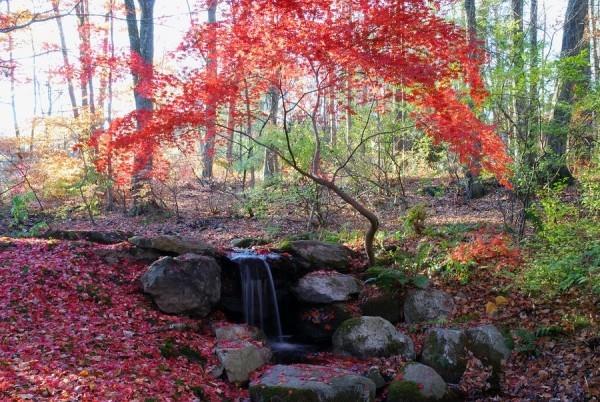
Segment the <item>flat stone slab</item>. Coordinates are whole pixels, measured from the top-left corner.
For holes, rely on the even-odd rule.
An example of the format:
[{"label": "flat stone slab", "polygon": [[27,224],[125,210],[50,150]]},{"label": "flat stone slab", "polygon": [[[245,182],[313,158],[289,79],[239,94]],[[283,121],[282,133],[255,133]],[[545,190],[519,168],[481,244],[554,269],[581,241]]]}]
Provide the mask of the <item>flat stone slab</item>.
[{"label": "flat stone slab", "polygon": [[188,239],[172,235],[161,235],[152,237],[140,236],[135,236],[128,239],[131,244],[144,249],[152,249],[162,253],[180,255],[190,253],[201,255],[215,255],[216,251],[213,247],[202,241],[193,239]]},{"label": "flat stone slab", "polygon": [[314,365],[295,364],[297,365],[276,365],[266,370],[261,377],[250,383],[250,392],[251,400],[255,402],[290,401],[327,402],[347,401],[352,402],[367,402],[374,401],[376,389],[375,384],[368,378],[340,368]]},{"label": "flat stone slab", "polygon": [[351,251],[347,248],[341,245],[311,240],[297,240],[290,243],[288,247],[289,251],[295,256],[299,258],[301,263],[307,268],[314,270],[326,269],[330,269],[344,272],[348,270],[351,257]]},{"label": "flat stone slab", "polygon": [[132,234],[124,231],[108,231],[86,230],[49,230],[42,236],[51,239],[56,239],[74,241],[86,241],[103,244],[115,244],[127,241]]}]

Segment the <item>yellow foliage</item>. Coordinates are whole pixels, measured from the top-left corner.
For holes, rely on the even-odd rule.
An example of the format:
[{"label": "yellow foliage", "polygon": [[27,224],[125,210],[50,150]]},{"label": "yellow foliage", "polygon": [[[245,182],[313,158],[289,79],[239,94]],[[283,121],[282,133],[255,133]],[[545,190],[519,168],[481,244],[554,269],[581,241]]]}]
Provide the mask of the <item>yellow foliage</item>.
[{"label": "yellow foliage", "polygon": [[485,307],[486,310],[486,314],[489,316],[493,316],[497,315],[498,311],[498,309],[497,305],[493,302],[488,302]]},{"label": "yellow foliage", "polygon": [[83,165],[80,159],[70,156],[63,152],[56,152],[44,155],[33,164],[31,174],[32,182],[42,189],[42,193],[45,197],[58,198],[67,195],[71,187],[81,180],[84,173]]},{"label": "yellow foliage", "polygon": [[508,300],[506,297],[502,296],[497,296],[495,299],[495,304],[499,306],[504,306],[508,304]]}]

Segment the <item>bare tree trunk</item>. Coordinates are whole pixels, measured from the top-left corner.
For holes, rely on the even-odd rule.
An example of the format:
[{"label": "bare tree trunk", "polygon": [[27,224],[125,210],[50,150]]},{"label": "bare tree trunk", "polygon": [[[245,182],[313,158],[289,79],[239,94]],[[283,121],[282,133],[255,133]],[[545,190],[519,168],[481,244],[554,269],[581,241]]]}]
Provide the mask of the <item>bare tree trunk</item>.
[{"label": "bare tree trunk", "polygon": [[[265,156],[263,172],[263,178],[266,180],[274,176],[278,171],[277,155],[273,151],[266,147],[265,152]],[[269,118],[271,123],[275,126],[277,125],[277,119],[279,103],[279,92],[277,87],[272,87],[269,92],[270,107],[270,111]]]},{"label": "bare tree trunk", "polygon": [[66,77],[68,89],[69,96],[73,113],[74,118],[78,119],[79,114],[71,73],[71,66],[68,57],[68,51],[67,49],[62,21],[58,7],[58,0],[52,0],[53,10],[56,17],[57,24],[58,28],[61,45],[61,51],[63,59],[63,64],[65,68],[66,72]]},{"label": "bare tree trunk", "polygon": [[92,68],[87,61],[88,54],[90,51],[89,41],[86,32],[88,28],[86,20],[86,15],[85,2],[81,0],[76,6],[76,15],[78,19],[78,31],[80,43],[79,49],[80,53],[79,57],[81,65],[80,81],[81,99],[82,109],[89,109],[88,80],[89,69]]},{"label": "bare tree trunk", "polygon": [[[207,179],[213,177],[213,171],[215,148],[216,126],[216,103],[214,99],[209,99],[207,107],[207,122],[205,140],[203,152],[203,164],[202,177]],[[210,0],[208,11],[208,16],[209,32],[210,38],[208,48],[207,67],[208,79],[212,82],[216,81],[217,73],[216,36],[216,22],[217,0]],[[210,94],[209,98],[214,98]]]},{"label": "bare tree trunk", "polygon": [[351,147],[351,140],[352,118],[352,112],[351,108],[352,104],[352,95],[351,78],[352,77],[348,76],[346,84],[347,85],[346,90],[346,145],[349,150]]},{"label": "bare tree trunk", "polygon": [[[138,129],[143,127],[147,118],[147,113],[153,111],[153,101],[140,92],[138,86],[142,80],[152,80],[154,47],[154,27],[153,14],[154,0],[139,0],[141,12],[139,30],[137,23],[135,6],[133,0],[124,0],[126,9],[126,16],[131,52],[139,56],[149,70],[149,76],[140,76],[139,71],[131,70],[134,84],[134,96],[138,118]],[[150,181],[152,169],[152,162],[153,144],[144,144],[135,156],[135,163],[137,170],[133,177],[132,184],[133,205],[131,213],[136,214],[142,214],[158,206],[151,194]]]},{"label": "bare tree trunk", "polygon": [[[337,144],[337,124],[336,101],[336,94],[335,89],[332,85],[330,89],[329,105],[329,109],[328,111],[330,115],[330,142],[332,147],[335,148]],[[334,78],[332,77],[331,81],[334,82]]]},{"label": "bare tree trunk", "polygon": [[32,53],[32,72],[33,100],[33,118],[31,126],[29,146],[29,153],[33,152],[34,146],[34,140],[35,134],[36,122],[38,111],[39,86],[39,82],[37,76],[36,49],[34,37],[30,30],[30,37]]},{"label": "bare tree trunk", "polygon": [[[557,101],[552,117],[554,128],[546,137],[550,151],[549,176],[551,181],[565,178],[572,180],[572,176],[566,164],[567,143],[570,123],[571,123],[571,110],[576,97],[575,90],[576,83],[570,79],[560,79]],[[588,7],[587,0],[568,0],[561,52],[561,58],[570,57],[578,55],[583,51],[589,49],[589,42],[584,35],[586,27],[586,19],[588,15]],[[589,75],[589,67],[584,71],[580,72]]]},{"label": "bare tree trunk", "polygon": [[515,136],[521,140],[525,139],[527,135],[528,125],[527,97],[525,83],[524,35],[524,7],[523,0],[512,0],[512,19],[513,25],[512,38],[513,50],[512,59],[514,70],[517,71],[513,91],[513,102],[515,122],[514,128]]},{"label": "bare tree trunk", "polygon": [[[14,59],[13,50],[14,45],[12,33],[9,32],[8,35],[9,59],[9,72],[10,80],[11,100],[11,104],[13,123],[16,138],[20,138],[20,131],[18,123],[16,108],[16,103],[15,94],[16,96],[15,87],[16,82],[15,75],[15,71],[16,67],[14,63]],[[7,15],[11,14],[10,4],[10,0],[6,0],[6,5]]]},{"label": "bare tree trunk", "polygon": [[233,155],[234,135],[236,122],[235,115],[235,110],[236,106],[235,101],[232,100],[229,105],[228,118],[227,126],[228,140],[227,144],[226,157],[228,164],[228,169],[233,161]]}]

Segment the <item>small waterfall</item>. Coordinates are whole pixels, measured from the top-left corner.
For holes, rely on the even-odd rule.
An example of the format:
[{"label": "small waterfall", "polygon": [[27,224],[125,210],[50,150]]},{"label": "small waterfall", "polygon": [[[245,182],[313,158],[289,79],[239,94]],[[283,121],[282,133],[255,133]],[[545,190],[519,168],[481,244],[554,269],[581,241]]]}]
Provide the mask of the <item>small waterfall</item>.
[{"label": "small waterfall", "polygon": [[283,336],[276,289],[271,269],[266,256],[257,254],[247,251],[240,251],[232,253],[230,259],[238,265],[240,271],[244,317],[246,323],[260,328],[266,330],[267,325],[266,321],[269,316],[273,317],[278,340],[281,341]]}]

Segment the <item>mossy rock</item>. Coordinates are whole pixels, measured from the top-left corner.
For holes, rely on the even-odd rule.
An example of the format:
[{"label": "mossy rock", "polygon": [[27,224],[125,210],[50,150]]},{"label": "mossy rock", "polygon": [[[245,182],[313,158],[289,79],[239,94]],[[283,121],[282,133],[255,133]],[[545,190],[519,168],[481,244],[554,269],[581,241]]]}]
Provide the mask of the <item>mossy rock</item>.
[{"label": "mossy rock", "polygon": [[465,332],[459,330],[435,328],[427,332],[423,346],[421,357],[421,362],[437,371],[447,382],[454,383],[459,382],[466,368],[467,363],[466,340]]},{"label": "mossy rock", "polygon": [[263,373],[261,377],[251,382],[249,390],[252,402],[277,402],[281,401],[292,402],[370,402],[374,400],[376,388],[374,383],[369,379],[355,374],[347,370],[331,367],[312,365],[298,364],[294,365],[280,365],[272,366]]},{"label": "mossy rock", "polygon": [[415,356],[414,346],[412,340],[407,336],[397,331],[395,327],[388,321],[380,317],[363,316],[345,321],[336,331],[332,337],[334,353],[366,359],[373,357],[386,357],[396,355],[400,355],[408,360],[413,360]]},{"label": "mossy rock", "polygon": [[306,389],[299,389],[291,387],[279,386],[270,386],[259,385],[255,386],[251,386],[249,389],[250,396],[252,401],[257,402],[283,401],[289,402],[320,402],[319,396],[312,390]]},{"label": "mossy rock", "polygon": [[419,385],[415,382],[411,381],[395,381],[389,386],[388,393],[387,402],[425,402],[429,400],[424,396],[421,393]]},{"label": "mossy rock", "polygon": [[429,402],[446,400],[449,394],[447,385],[442,377],[434,370],[430,367],[419,363],[410,363],[402,368],[399,381],[398,379],[390,385],[388,401],[427,401]]}]

